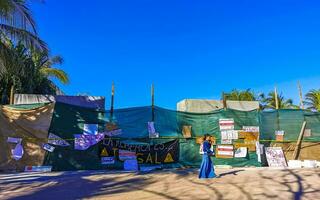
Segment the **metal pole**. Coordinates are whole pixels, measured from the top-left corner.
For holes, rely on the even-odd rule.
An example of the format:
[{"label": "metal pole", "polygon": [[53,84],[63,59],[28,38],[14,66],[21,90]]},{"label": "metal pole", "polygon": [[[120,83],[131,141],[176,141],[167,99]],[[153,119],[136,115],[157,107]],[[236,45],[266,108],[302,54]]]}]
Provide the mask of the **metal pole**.
[{"label": "metal pole", "polygon": [[154,116],[155,118],[154,113],[154,84],[152,84],[151,87],[151,97],[152,103],[151,101],[152,105],[152,121],[154,121]]},{"label": "metal pole", "polygon": [[111,101],[110,116],[110,121],[112,121],[114,109],[114,94],[115,90],[114,83],[112,80],[111,96]]}]

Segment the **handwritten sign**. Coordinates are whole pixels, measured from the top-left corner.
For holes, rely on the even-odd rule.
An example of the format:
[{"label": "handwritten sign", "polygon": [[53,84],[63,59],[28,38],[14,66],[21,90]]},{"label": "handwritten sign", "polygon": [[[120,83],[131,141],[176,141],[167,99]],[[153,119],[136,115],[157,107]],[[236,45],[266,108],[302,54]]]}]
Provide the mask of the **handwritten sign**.
[{"label": "handwritten sign", "polygon": [[287,167],[286,159],[285,159],[282,148],[280,147],[266,147],[265,150],[267,160],[269,167]]}]

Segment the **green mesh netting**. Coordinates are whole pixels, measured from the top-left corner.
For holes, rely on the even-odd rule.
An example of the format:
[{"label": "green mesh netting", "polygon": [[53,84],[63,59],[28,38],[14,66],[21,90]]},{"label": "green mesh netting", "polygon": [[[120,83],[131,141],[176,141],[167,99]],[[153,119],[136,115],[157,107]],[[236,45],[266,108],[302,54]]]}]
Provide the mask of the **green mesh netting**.
[{"label": "green mesh netting", "polygon": [[[285,140],[295,141],[298,137],[303,121],[307,121],[307,128],[312,130],[312,137],[303,138],[307,141],[320,141],[320,114],[301,110],[253,111],[247,112],[228,109],[224,109],[208,113],[201,114],[180,112],[164,109],[159,107],[155,107],[154,112],[155,129],[160,133],[160,138],[154,139],[149,139],[147,127],[147,122],[152,120],[152,111],[151,107],[138,107],[126,109],[118,109],[114,111],[112,119],[122,130],[122,134],[116,137],[120,140],[134,142],[142,142],[152,144],[163,143],[178,138],[179,140],[179,161],[174,165],[166,165],[173,166],[181,165],[198,167],[201,162],[201,156],[199,153],[199,144],[196,144],[195,137],[202,136],[207,133],[216,136],[218,145],[220,142],[220,134],[218,122],[220,118],[233,118],[235,122],[235,129],[240,129],[244,126],[260,126],[260,139],[262,143],[268,146],[271,140],[275,140],[275,130],[285,130]],[[73,134],[78,134],[82,133],[83,123],[90,123],[99,124],[99,130],[103,131],[105,124],[110,121],[110,115],[109,111],[101,111],[60,103],[56,103],[50,128],[50,132],[55,134],[67,140],[72,144],[68,147],[57,147],[53,153],[47,153],[44,165],[52,165],[54,170],[97,169],[104,169],[108,167],[100,164],[100,153],[102,149],[101,143],[93,146],[84,151],[74,150]],[[213,158],[214,164],[219,165],[246,166],[262,166],[257,160],[257,156],[255,152],[250,152],[246,158],[233,158],[227,159],[217,158]],[[188,125],[192,126],[192,138],[184,139],[181,130],[183,125]],[[117,161],[115,165],[110,166],[107,168],[122,168],[123,163]]]}]

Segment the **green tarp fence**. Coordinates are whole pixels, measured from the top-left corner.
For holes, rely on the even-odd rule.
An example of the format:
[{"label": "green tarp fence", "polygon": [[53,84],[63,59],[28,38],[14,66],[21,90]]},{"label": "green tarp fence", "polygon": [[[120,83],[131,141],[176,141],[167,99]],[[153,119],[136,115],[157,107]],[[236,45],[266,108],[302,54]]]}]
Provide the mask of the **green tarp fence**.
[{"label": "green tarp fence", "polygon": [[[167,166],[177,166],[181,165],[198,167],[201,162],[201,155],[199,155],[199,144],[196,144],[195,138],[184,139],[181,130],[183,125],[192,125],[192,137],[202,136],[207,133],[214,135],[217,139],[218,145],[220,141],[220,134],[218,122],[220,118],[233,118],[235,122],[235,129],[240,129],[244,126],[259,126],[261,142],[267,144],[269,140],[275,140],[274,130],[285,130],[285,140],[297,140],[303,120],[307,120],[307,128],[311,128],[312,132],[312,136],[306,139],[310,141],[319,141],[320,137],[320,114],[299,110],[258,111],[258,110],[247,112],[228,109],[202,114],[179,112],[165,109],[155,106],[154,113],[155,130],[160,133],[160,139],[149,139],[147,127],[147,122],[152,120],[152,107],[134,107],[136,108],[120,109],[114,110],[112,121],[116,122],[118,126],[122,129],[122,134],[117,137],[121,140],[127,140],[147,143],[152,144],[162,143],[176,139],[179,139],[179,161],[174,165]],[[95,110],[56,102],[49,132],[53,133],[68,141],[71,145],[67,147],[56,147],[53,153],[47,152],[44,165],[53,165],[53,170],[71,170],[92,169],[121,168],[123,163],[119,162],[112,166],[101,165],[100,154],[102,147],[101,143],[83,151],[78,150],[74,150],[74,138],[73,134],[82,134],[83,124],[88,123],[99,124],[99,130],[103,131],[106,123],[110,121],[110,115],[109,111]],[[246,158],[237,158],[221,159],[213,158],[216,165],[249,166],[262,166],[257,160],[257,156],[255,152],[250,152]]]}]

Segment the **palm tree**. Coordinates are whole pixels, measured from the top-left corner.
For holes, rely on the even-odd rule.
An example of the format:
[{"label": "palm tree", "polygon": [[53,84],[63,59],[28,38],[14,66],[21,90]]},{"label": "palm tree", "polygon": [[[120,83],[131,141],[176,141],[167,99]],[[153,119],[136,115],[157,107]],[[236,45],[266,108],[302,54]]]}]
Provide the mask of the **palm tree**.
[{"label": "palm tree", "polygon": [[225,94],[225,100],[229,100],[244,101],[256,101],[257,99],[257,97],[255,93],[249,89],[245,90],[242,91],[242,90],[233,89],[230,93]]},{"label": "palm tree", "polygon": [[305,95],[305,99],[306,99],[305,103],[308,107],[306,108],[310,109],[320,111],[320,89],[316,90],[317,89],[313,89],[311,90]]},{"label": "palm tree", "polygon": [[[272,109],[276,109],[276,99],[275,94],[272,90],[272,92],[269,92],[267,97],[263,94],[260,95],[261,101],[261,105],[262,109],[266,109],[267,108]],[[294,105],[293,104],[293,100],[291,99],[285,99],[283,95],[282,96],[282,92],[281,94],[277,94],[278,104],[278,108],[281,109],[298,108],[298,106]]]},{"label": "palm tree", "polygon": [[26,4],[26,0],[0,0],[0,48],[4,48],[3,44],[1,44],[7,37],[12,41],[22,41],[26,46],[31,47],[31,46],[41,50],[48,51],[46,44],[37,36],[36,24],[32,16],[29,8]]},{"label": "palm tree", "polygon": [[52,80],[52,78],[55,78],[62,83],[65,84],[69,83],[69,79],[67,74],[63,70],[55,68],[55,65],[62,64],[63,60],[60,56],[49,57],[46,53],[33,48],[29,49],[24,46],[23,43],[19,43],[16,45],[12,42],[6,42],[6,48],[0,50],[0,57],[3,58],[0,62],[2,63],[3,68],[0,72],[0,87],[1,103],[7,103],[10,89],[13,85],[16,92],[24,93],[43,94],[56,94],[59,89],[56,85]]}]

